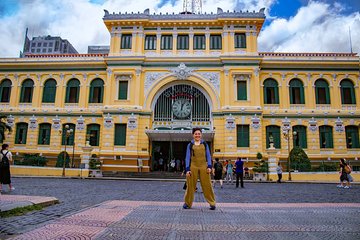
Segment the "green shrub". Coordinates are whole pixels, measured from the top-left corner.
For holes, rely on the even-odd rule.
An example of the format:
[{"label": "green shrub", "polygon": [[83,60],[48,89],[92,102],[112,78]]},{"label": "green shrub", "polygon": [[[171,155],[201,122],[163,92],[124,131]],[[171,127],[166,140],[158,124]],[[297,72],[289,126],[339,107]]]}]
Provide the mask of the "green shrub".
[{"label": "green shrub", "polygon": [[268,163],[267,161],[262,160],[258,162],[253,163],[255,164],[254,165],[253,171],[256,172],[263,173],[267,173],[269,172],[269,168]]},{"label": "green shrub", "polygon": [[15,164],[18,165],[35,166],[45,166],[48,160],[47,161],[46,157],[41,156],[37,153],[35,154],[25,154],[23,159],[21,160],[17,160]]},{"label": "green shrub", "polygon": [[[61,151],[63,152],[60,152],[57,158],[56,166],[54,167],[63,167],[64,159],[64,155],[65,151]],[[65,167],[68,168],[70,167],[69,162],[70,164],[70,158],[68,153],[66,151],[66,160],[65,165],[66,163]]]},{"label": "green shrub", "polygon": [[311,166],[310,161],[307,155],[303,149],[299,147],[295,147],[291,150],[290,155],[290,162],[291,169],[300,171],[301,172],[311,171]]},{"label": "green shrub", "polygon": [[97,156],[96,154],[92,154],[90,159],[89,162],[89,169],[100,169],[101,167],[101,162]]}]

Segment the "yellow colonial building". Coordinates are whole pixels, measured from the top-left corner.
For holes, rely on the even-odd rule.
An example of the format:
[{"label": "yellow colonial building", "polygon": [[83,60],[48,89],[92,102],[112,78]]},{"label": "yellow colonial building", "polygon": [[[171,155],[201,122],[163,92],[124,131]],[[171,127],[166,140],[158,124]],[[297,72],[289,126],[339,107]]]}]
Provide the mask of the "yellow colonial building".
[{"label": "yellow colonial building", "polygon": [[[0,58],[0,114],[8,116],[7,120],[14,130],[6,139],[13,153],[20,156],[26,153],[40,153],[50,159],[49,165],[54,165],[56,156],[66,148],[77,167],[87,141],[93,148],[92,152],[101,158],[103,171],[154,171],[160,168],[162,158],[165,166],[172,159],[184,159],[186,145],[191,138],[191,128],[202,127],[204,137],[209,144],[214,157],[223,160],[244,157],[249,167],[253,166],[258,151],[268,160],[269,139],[273,139],[275,149],[272,153],[276,160],[286,161],[289,151],[294,145],[302,147],[308,155],[314,168],[322,162],[337,162],[340,157],[348,158],[356,169],[360,164],[357,160],[360,153],[359,128],[360,121],[359,58],[355,53],[278,53],[258,52],[257,39],[265,19],[264,8],[257,12],[224,12],[219,8],[215,14],[151,14],[148,9],[141,13],[110,13],[106,11],[103,19],[111,37],[109,54],[29,54],[22,58]],[[66,124],[73,131],[67,138],[64,134]],[[289,143],[284,133],[289,133]]]}]

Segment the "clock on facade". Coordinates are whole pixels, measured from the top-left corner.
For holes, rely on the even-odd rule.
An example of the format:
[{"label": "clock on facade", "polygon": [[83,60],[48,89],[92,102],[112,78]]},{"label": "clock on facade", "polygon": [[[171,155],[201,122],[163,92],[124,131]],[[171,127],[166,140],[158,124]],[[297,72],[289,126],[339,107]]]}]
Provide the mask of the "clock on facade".
[{"label": "clock on facade", "polygon": [[192,108],[191,103],[189,100],[185,99],[178,99],[174,101],[172,108],[173,112],[175,117],[182,119],[187,118],[191,113]]}]

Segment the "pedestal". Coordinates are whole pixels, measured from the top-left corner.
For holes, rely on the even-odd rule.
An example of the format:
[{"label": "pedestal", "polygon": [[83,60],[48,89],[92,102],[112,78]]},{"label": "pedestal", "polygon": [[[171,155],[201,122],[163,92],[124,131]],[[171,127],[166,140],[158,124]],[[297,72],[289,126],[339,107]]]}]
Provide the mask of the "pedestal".
[{"label": "pedestal", "polygon": [[271,181],[275,181],[277,178],[277,174],[276,170],[278,161],[279,160],[277,156],[278,149],[277,151],[270,143],[270,149],[269,147],[266,151],[268,155],[269,174],[269,180]]},{"label": "pedestal", "polygon": [[83,153],[81,155],[81,165],[82,163],[84,167],[82,168],[86,169],[89,169],[89,162],[91,155],[91,153],[93,149],[93,147],[89,146],[84,146],[86,147],[82,147]]}]

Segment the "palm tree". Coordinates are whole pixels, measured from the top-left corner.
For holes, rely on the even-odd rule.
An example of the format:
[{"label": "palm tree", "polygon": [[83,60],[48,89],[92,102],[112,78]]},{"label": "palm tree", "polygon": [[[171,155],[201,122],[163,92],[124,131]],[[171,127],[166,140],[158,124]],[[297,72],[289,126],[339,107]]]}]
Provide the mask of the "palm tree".
[{"label": "palm tree", "polygon": [[5,132],[8,131],[9,131],[10,134],[12,130],[12,128],[7,124],[8,123],[4,120],[8,117],[4,115],[0,115],[0,143],[2,143],[5,138]]}]

